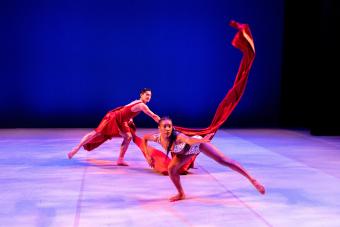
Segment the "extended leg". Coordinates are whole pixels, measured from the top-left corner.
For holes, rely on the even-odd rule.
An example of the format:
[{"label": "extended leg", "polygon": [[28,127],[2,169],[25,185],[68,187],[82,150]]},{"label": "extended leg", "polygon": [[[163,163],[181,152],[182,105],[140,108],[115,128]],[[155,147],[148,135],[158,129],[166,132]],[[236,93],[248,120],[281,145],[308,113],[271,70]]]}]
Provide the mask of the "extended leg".
[{"label": "extended leg", "polygon": [[206,155],[222,165],[226,166],[241,174],[247,178],[261,194],[265,194],[265,188],[254,178],[238,163],[237,162],[230,159],[226,156],[220,151],[214,145],[210,143],[203,143],[201,144],[200,145],[200,150]]},{"label": "extended leg", "polygon": [[93,138],[98,134],[97,132],[93,130],[94,131],[92,131],[88,133],[83,137],[78,145],[71,150],[68,154],[68,158],[71,159],[80,149],[83,145]]}]

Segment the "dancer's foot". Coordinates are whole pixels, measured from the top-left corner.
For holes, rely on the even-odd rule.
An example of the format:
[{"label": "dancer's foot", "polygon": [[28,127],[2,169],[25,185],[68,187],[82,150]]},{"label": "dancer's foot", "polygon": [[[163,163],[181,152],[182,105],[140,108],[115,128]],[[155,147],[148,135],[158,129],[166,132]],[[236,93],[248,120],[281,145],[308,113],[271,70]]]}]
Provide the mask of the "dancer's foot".
[{"label": "dancer's foot", "polygon": [[119,158],[116,163],[118,166],[129,166],[129,164],[124,161],[124,160]]},{"label": "dancer's foot", "polygon": [[262,194],[265,194],[265,187],[255,180],[252,180],[252,183],[257,190]]},{"label": "dancer's foot", "polygon": [[190,173],[186,170],[182,171],[180,174],[182,175],[186,175]]},{"label": "dancer's foot", "polygon": [[68,158],[68,159],[72,159],[73,156],[77,153],[79,149],[77,148],[75,148],[67,154]]},{"label": "dancer's foot", "polygon": [[175,202],[176,201],[185,199],[185,194],[184,193],[180,193],[174,196],[169,199],[171,203],[172,202]]}]

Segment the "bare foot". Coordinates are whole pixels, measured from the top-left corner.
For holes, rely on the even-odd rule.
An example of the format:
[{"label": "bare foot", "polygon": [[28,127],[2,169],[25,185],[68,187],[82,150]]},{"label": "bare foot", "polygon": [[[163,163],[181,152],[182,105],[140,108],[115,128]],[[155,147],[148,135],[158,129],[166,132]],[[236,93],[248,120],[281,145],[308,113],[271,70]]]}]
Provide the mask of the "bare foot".
[{"label": "bare foot", "polygon": [[119,166],[129,166],[128,163],[127,164],[124,160],[118,159],[120,160],[117,160],[116,164]]},{"label": "bare foot", "polygon": [[185,199],[185,194],[182,194],[180,193],[174,196],[169,199],[171,203],[172,202],[175,202],[176,201]]},{"label": "bare foot", "polygon": [[265,189],[263,185],[262,185],[258,182],[256,180],[252,180],[252,183],[257,190],[262,194],[265,194]]},{"label": "bare foot", "polygon": [[68,159],[72,159],[73,156],[77,153],[79,149],[75,148],[67,154],[68,158]]},{"label": "bare foot", "polygon": [[190,173],[186,170],[183,171],[179,174],[182,175],[186,175]]}]

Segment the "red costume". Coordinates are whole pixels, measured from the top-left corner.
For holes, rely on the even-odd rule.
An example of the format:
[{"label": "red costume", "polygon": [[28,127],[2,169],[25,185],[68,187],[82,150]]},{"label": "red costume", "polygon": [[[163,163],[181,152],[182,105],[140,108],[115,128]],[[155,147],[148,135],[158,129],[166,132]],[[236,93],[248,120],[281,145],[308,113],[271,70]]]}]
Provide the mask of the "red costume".
[{"label": "red costume", "polygon": [[111,139],[112,137],[116,137],[120,136],[119,132],[125,132],[123,133],[131,132],[131,130],[134,130],[133,122],[129,121],[141,112],[132,112],[131,109],[134,106],[141,103],[141,101],[125,106],[118,107],[108,112],[104,117],[97,128],[94,130],[99,134],[95,137],[85,144],[83,146],[85,150],[90,151],[94,149],[103,143],[108,139]]},{"label": "red costume", "polygon": [[[220,126],[226,121],[240,100],[245,90],[249,74],[255,55],[255,49],[252,35],[247,24],[241,24],[231,20],[230,25],[238,30],[232,42],[232,45],[243,53],[243,57],[240,64],[238,72],[235,79],[233,87],[228,92],[217,108],[213,119],[209,127],[202,129],[196,129],[186,128],[178,126],[174,126],[175,129],[188,136],[197,135],[204,136],[210,133],[216,133]],[[163,174],[167,174],[168,166],[170,159],[162,152],[150,146],[147,148],[154,160],[154,170]],[[195,156],[190,160],[185,164],[181,170],[181,173],[185,173],[192,165],[196,157]],[[142,150],[142,140],[133,133],[133,141],[140,147],[144,155],[146,151]]]}]

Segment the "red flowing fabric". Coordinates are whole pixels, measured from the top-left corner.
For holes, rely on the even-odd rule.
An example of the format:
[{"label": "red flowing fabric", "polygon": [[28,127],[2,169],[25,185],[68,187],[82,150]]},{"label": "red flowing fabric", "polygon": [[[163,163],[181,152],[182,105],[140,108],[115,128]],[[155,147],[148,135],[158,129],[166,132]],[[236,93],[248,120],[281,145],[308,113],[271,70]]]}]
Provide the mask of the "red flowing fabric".
[{"label": "red flowing fabric", "polygon": [[[216,133],[216,132],[228,118],[240,100],[246,87],[249,73],[255,57],[255,49],[252,35],[249,26],[246,24],[242,24],[231,20],[230,25],[238,30],[232,41],[232,45],[243,53],[243,56],[233,85],[219,105],[216,111],[213,119],[209,127],[200,129],[196,129],[174,126],[175,129],[184,134],[189,136],[198,135],[204,136],[210,133]],[[150,155],[154,160],[154,166],[152,166],[156,172],[166,175],[168,174],[167,170],[170,159],[162,152],[148,145],[148,150]],[[144,156],[146,157],[146,153],[142,148],[142,139],[137,136],[133,130],[133,141],[141,150]],[[183,166],[180,172],[183,174],[193,165],[196,156],[195,156]]]}]

